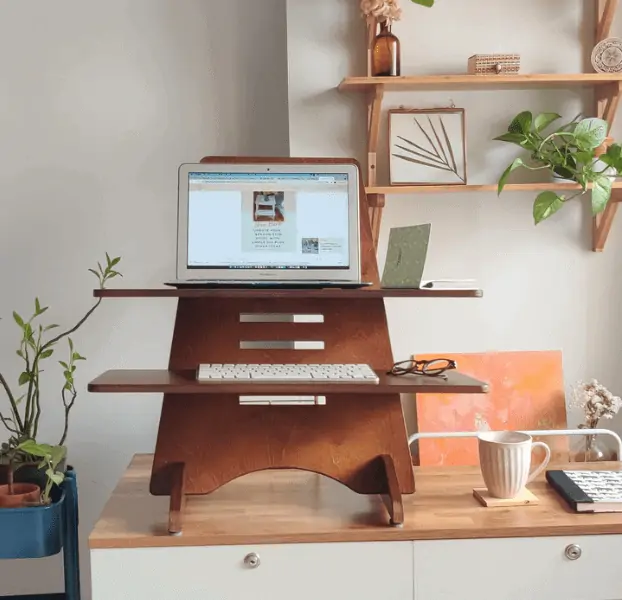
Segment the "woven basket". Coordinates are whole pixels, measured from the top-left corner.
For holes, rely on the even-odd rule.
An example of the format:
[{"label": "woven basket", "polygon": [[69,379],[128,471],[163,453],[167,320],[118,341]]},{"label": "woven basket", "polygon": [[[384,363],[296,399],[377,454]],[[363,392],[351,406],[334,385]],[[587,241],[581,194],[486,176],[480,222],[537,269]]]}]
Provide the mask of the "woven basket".
[{"label": "woven basket", "polygon": [[500,75],[515,74],[519,72],[520,68],[520,55],[516,54],[487,54],[483,55],[475,55],[470,57],[468,61],[468,73],[476,75],[486,75],[495,74]]}]

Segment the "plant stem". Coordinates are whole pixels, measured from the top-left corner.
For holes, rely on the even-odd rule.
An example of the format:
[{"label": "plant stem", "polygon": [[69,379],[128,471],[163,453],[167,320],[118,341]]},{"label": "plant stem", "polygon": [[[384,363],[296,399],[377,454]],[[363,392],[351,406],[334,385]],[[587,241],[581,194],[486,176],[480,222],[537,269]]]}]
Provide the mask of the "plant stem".
[{"label": "plant stem", "polygon": [[569,132],[554,132],[545,138],[540,145],[538,149],[538,153],[542,151],[542,148],[548,141],[557,136],[567,136],[574,137],[574,134]]},{"label": "plant stem", "polygon": [[[3,387],[8,397],[15,423],[20,430],[23,429],[23,423],[19,414],[18,407],[14,397],[8,384],[4,377],[0,372],[0,383]],[[6,425],[3,419],[3,423]]]},{"label": "plant stem", "polygon": [[93,313],[98,307],[102,303],[102,298],[99,298],[97,301],[74,327],[67,331],[58,335],[47,342],[41,347],[41,352],[42,352],[48,349],[60,340],[70,335],[79,329]]}]

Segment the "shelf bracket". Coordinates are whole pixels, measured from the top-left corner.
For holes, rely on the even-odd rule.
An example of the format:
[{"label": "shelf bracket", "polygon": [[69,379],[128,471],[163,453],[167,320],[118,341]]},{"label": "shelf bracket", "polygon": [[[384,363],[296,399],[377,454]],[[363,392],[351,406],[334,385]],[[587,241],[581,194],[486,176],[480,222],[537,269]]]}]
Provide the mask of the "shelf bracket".
[{"label": "shelf bracket", "polygon": [[[370,94],[368,104],[369,111],[368,120],[368,128],[367,151],[368,153],[367,186],[375,186],[377,183],[377,153],[380,134],[380,128],[382,108],[382,104],[384,96],[384,86],[378,85]],[[375,198],[368,197],[368,202],[370,209],[370,220],[372,228],[374,247],[377,248],[383,209],[385,205],[384,195],[374,195]]]},{"label": "shelf bracket", "polygon": [[369,194],[367,197],[369,209],[369,216],[371,225],[373,244],[375,249],[377,249],[381,223],[382,219],[382,211],[384,210],[386,199],[384,194]]},{"label": "shelf bracket", "polygon": [[593,226],[593,252],[601,252],[603,251],[615,217],[619,204],[622,200],[622,190],[613,190],[612,195],[604,211],[594,217]]},{"label": "shelf bracket", "polygon": [[[622,197],[620,190],[613,190],[611,197],[604,211],[593,218],[593,237],[592,248],[595,253],[603,251]],[[610,130],[615,120],[622,92],[622,83],[616,82],[595,88],[595,115],[607,121]],[[597,0],[595,4],[595,21],[596,25],[595,32],[595,44],[609,37],[613,21],[619,6],[619,0]]]}]

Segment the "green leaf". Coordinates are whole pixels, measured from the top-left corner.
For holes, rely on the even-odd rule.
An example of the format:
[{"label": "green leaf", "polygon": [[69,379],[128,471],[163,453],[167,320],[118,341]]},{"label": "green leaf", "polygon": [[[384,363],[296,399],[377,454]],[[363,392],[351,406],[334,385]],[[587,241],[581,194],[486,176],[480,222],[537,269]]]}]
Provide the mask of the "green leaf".
[{"label": "green leaf", "polygon": [[574,132],[576,142],[578,147],[584,150],[593,150],[602,144],[605,140],[607,136],[608,126],[607,122],[601,119],[595,118],[590,118],[581,120],[576,126]]},{"label": "green leaf", "polygon": [[77,352],[74,352],[72,355],[72,359],[73,361],[86,360],[86,358],[82,356]]},{"label": "green leaf", "polygon": [[40,444],[32,439],[27,439],[18,445],[17,449],[33,456],[45,459],[48,462],[55,468],[66,456],[66,448],[63,446],[54,446],[47,444]]},{"label": "green leaf", "polygon": [[57,485],[61,485],[65,479],[65,475],[63,473],[55,471],[49,470],[46,473],[47,477],[54,483]]},{"label": "green leaf", "polygon": [[25,356],[22,350],[20,349],[21,350],[17,350],[16,353],[19,357],[25,360]]},{"label": "green leaf", "polygon": [[70,383],[66,383],[63,387],[63,389],[67,391],[71,391],[72,388]]},{"label": "green leaf", "polygon": [[13,315],[13,317],[16,323],[23,329],[25,325],[23,318],[16,312],[14,310]]},{"label": "green leaf", "polygon": [[529,111],[525,111],[520,113],[513,119],[508,128],[508,133],[519,133],[526,134],[530,132],[533,120],[533,114]]},{"label": "green leaf", "polygon": [[43,331],[45,332],[59,327],[59,325],[57,324],[51,324],[45,327],[44,327]]},{"label": "green leaf", "polygon": [[111,259],[108,253],[107,252],[105,253],[107,265],[110,266],[111,266]]},{"label": "green leaf", "polygon": [[432,7],[434,4],[435,0],[411,0],[411,2],[412,2],[419,5],[427,7]]},{"label": "green leaf", "polygon": [[525,136],[521,133],[512,133],[508,132],[494,138],[495,141],[500,141],[517,144],[518,145],[522,145],[523,142],[527,141]]},{"label": "green leaf", "polygon": [[91,268],[89,268],[88,271],[92,273],[99,278],[100,276],[100,274],[95,270]]},{"label": "green leaf", "polygon": [[612,188],[612,182],[610,178],[606,176],[600,176],[594,180],[592,192],[592,211],[593,215],[601,213],[605,208],[611,196]]},{"label": "green leaf", "polygon": [[41,307],[40,302],[38,298],[35,298],[35,311],[38,315],[40,313]]},{"label": "green leaf", "polygon": [[70,369],[67,363],[63,361],[59,361],[59,364],[66,370]]},{"label": "green leaf", "polygon": [[52,349],[48,349],[40,354],[40,359],[46,359],[53,355],[54,350]]},{"label": "green leaf", "polygon": [[594,159],[594,155],[592,151],[577,151],[574,156],[577,162],[581,164],[588,165],[592,163]]},{"label": "green leaf", "polygon": [[73,351],[74,347],[73,342],[71,338],[68,338],[68,344],[71,352],[73,353]]},{"label": "green leaf", "polygon": [[533,213],[535,224],[538,224],[551,216],[563,207],[564,203],[564,198],[555,193],[550,191],[546,191],[538,195],[534,203]]},{"label": "green leaf", "polygon": [[540,132],[545,129],[551,124],[557,120],[561,118],[561,115],[554,113],[542,113],[535,117],[534,124],[534,128],[536,132]]},{"label": "green leaf", "polygon": [[24,385],[30,381],[31,377],[30,373],[26,371],[25,371],[20,374],[18,381],[19,385],[22,386]]},{"label": "green leaf", "polygon": [[498,186],[498,195],[500,195],[504,188],[506,184],[508,178],[511,173],[515,170],[520,167],[525,166],[524,161],[520,158],[516,158],[506,169],[502,175],[499,181]]},{"label": "green leaf", "polygon": [[118,264],[121,260],[121,257],[114,257],[111,262],[111,266],[113,267]]}]

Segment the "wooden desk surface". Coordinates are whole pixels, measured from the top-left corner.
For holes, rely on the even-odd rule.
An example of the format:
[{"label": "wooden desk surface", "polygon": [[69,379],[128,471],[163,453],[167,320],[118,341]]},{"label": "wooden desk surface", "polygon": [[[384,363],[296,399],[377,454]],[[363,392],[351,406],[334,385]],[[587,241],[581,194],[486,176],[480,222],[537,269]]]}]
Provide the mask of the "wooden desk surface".
[{"label": "wooden desk surface", "polygon": [[[529,487],[540,499],[540,505],[508,508],[484,508],[473,498],[472,489],[483,485],[479,469],[473,467],[415,468],[417,493],[404,497],[405,519],[404,528],[387,527],[387,514],[379,497],[358,495],[334,481],[314,474],[295,471],[267,471],[248,475],[228,484],[211,495],[188,498],[183,535],[175,538],[167,534],[168,498],[149,496],[148,489],[152,455],[136,455],[119,483],[90,536],[91,549],[322,542],[350,542],[604,534],[622,534],[622,514],[574,514],[542,478]],[[601,463],[592,465],[572,465],[576,468],[595,468],[622,469],[619,463]]]}]

